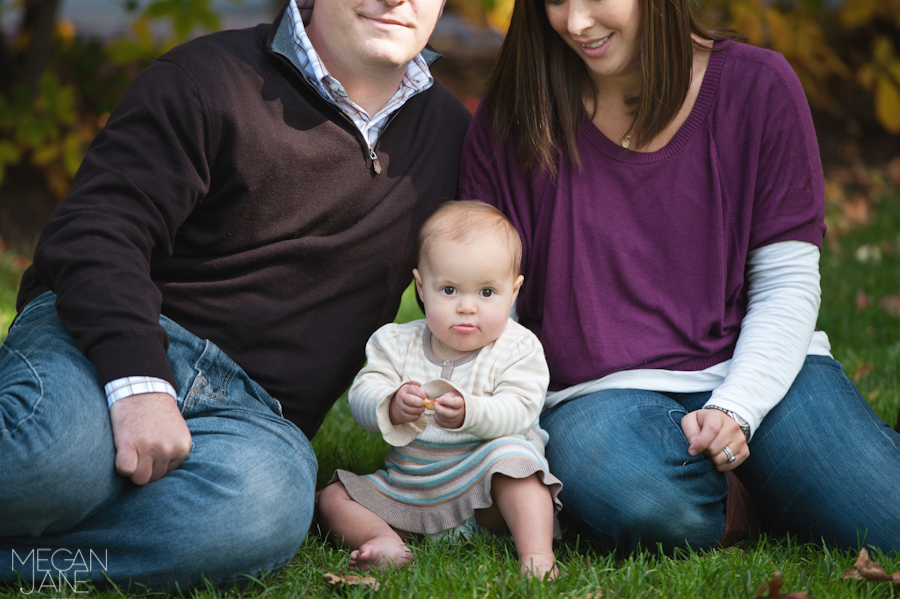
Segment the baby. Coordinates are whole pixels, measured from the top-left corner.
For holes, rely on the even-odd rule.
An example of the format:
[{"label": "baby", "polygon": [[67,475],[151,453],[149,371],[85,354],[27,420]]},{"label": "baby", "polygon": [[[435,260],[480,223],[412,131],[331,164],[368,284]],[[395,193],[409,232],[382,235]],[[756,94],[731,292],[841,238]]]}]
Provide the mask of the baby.
[{"label": "baby", "polygon": [[427,318],[405,324],[387,324],[374,333],[366,346],[367,365],[357,376],[348,394],[352,415],[364,429],[380,432],[391,447],[385,469],[363,477],[338,469],[319,499],[321,519],[331,534],[351,547],[350,565],[364,569],[402,566],[413,558],[403,541],[416,534],[455,536],[482,528],[494,533],[511,532],[519,556],[521,572],[541,577],[557,575],[552,545],[562,483],[550,473],[543,451],[548,437],[537,424],[550,376],[538,338],[508,317],[524,277],[519,273],[522,250],[518,234],[504,214],[484,203],[463,201],[445,203],[425,223],[420,231],[418,268],[412,271]]}]

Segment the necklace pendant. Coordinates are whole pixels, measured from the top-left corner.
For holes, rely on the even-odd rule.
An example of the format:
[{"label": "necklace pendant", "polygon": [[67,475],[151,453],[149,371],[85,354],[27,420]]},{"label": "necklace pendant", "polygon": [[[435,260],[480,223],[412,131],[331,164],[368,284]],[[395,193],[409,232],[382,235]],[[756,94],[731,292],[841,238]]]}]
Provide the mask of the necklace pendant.
[{"label": "necklace pendant", "polygon": [[630,136],[627,136],[622,139],[621,143],[622,147],[626,149],[630,147]]}]

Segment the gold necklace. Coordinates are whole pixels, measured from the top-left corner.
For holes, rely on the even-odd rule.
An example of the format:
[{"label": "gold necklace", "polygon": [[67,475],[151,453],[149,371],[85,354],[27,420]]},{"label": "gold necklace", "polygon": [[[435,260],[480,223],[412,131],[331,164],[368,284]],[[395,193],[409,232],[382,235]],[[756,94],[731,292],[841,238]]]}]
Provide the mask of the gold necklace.
[{"label": "gold necklace", "polygon": [[597,99],[604,111],[607,115],[610,120],[622,137],[621,144],[623,148],[629,148],[630,144],[630,135],[625,135],[619,127],[606,108],[598,96]]}]

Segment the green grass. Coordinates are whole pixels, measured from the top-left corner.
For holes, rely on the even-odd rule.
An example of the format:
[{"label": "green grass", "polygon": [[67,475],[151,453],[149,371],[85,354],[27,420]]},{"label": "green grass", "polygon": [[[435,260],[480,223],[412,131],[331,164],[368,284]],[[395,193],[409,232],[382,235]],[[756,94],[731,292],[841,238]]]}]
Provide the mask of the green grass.
[{"label": "green grass", "polygon": [[[672,558],[641,553],[622,561],[592,545],[587,539],[568,533],[555,545],[562,575],[553,583],[529,581],[519,577],[514,548],[509,539],[476,539],[460,546],[424,541],[411,545],[417,561],[406,569],[375,574],[382,588],[334,588],[323,580],[324,573],[358,574],[347,567],[347,553],[322,539],[315,524],[294,561],[283,571],[265,576],[244,590],[197,589],[189,595],[206,599],[222,597],[268,597],[274,599],[313,597],[530,597],[684,597],[751,598],[778,569],[785,582],[782,592],[804,591],[817,599],[858,597],[875,598],[900,597],[900,585],[844,580],[840,576],[857,558],[854,551],[830,551],[818,545],[799,543],[789,537],[757,537],[726,551],[684,552]],[[894,424],[900,399],[900,320],[877,305],[880,298],[900,295],[900,196],[885,197],[876,207],[877,217],[869,228],[852,231],[826,247],[821,262],[823,301],[818,326],[829,334],[833,351],[880,417]],[[341,398],[327,417],[313,444],[320,462],[319,487],[325,484],[336,467],[363,473],[381,468],[388,448],[378,435],[364,431],[352,421],[346,399]],[[0,338],[4,335],[12,316],[16,282],[20,272],[8,257],[0,257]],[[408,320],[420,316],[410,288],[397,319]],[[871,556],[890,572],[900,570],[900,552]],[[857,297],[860,290],[868,299],[868,307],[858,308]],[[91,597],[117,597],[113,591],[91,592]],[[881,259],[859,260],[873,254],[877,246]]]},{"label": "green grass", "polygon": [[0,252],[0,341],[5,338],[8,329],[16,315],[15,306],[15,301],[19,283],[23,269],[15,263],[14,256]]}]

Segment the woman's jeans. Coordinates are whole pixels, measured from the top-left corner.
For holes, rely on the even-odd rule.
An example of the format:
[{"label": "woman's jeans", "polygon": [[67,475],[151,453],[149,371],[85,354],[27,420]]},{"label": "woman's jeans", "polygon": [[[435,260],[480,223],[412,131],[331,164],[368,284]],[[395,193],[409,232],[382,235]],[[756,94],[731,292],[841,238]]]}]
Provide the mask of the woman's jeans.
[{"label": "woman's jeans", "polygon": [[80,352],[57,318],[54,294],[46,293],[29,304],[16,320],[0,350],[0,579],[23,593],[56,587],[65,597],[82,590],[90,570],[95,580],[145,584],[153,588],[173,589],[198,584],[201,573],[214,583],[226,583],[280,568],[293,558],[307,533],[312,519],[317,462],[308,440],[296,426],[282,417],[280,405],[211,342],[201,340],[163,316],[160,321],[170,336],[168,356],[178,382],[178,404],[192,434],[193,448],[181,466],[157,481],[139,487],[116,473],[114,444],[106,398],[94,367]]},{"label": "woman's jeans", "polygon": [[[603,391],[564,403],[542,414],[541,424],[551,437],[546,451],[552,472],[562,480],[563,515],[576,527],[625,555],[639,545],[654,551],[659,543],[666,553],[677,547],[707,548],[716,546],[725,528],[726,477],[701,455],[691,457],[679,423],[687,413],[702,408],[711,393],[669,394],[628,389]],[[862,544],[887,552],[900,549],[900,435],[878,418],[843,372],[841,365],[827,356],[810,356],[784,399],[766,417],[750,442],[750,457],[734,471],[751,494],[764,520],[776,529],[842,548],[857,548]]]}]

